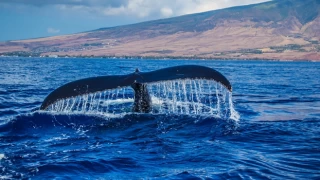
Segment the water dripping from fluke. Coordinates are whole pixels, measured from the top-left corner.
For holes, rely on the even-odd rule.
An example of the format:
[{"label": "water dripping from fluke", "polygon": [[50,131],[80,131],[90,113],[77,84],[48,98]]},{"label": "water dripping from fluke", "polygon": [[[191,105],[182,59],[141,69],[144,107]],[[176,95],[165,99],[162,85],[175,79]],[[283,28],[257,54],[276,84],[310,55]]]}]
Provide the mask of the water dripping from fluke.
[{"label": "water dripping from fluke", "polygon": [[[168,68],[147,73],[143,73],[137,71],[132,74],[119,76],[104,76],[93,78],[89,78],[72,82],[60,87],[51,93],[44,101],[40,109],[50,113],[67,114],[78,114],[99,115],[107,117],[122,117],[125,115],[133,113],[168,114],[174,114],[204,116],[210,116],[225,119],[231,119],[238,121],[240,117],[235,109],[232,100],[232,94],[230,82],[220,73],[210,68],[199,66],[176,66],[178,67]],[[101,83],[107,83],[110,85],[105,85]],[[116,83],[111,86],[110,83]]]},{"label": "water dripping from fluke", "polygon": [[[148,84],[148,88],[151,98],[152,105],[151,114],[179,114],[186,115],[209,116],[225,119],[239,120],[239,114],[234,108],[232,100],[232,93],[215,81],[197,79],[195,80],[185,80],[167,81]],[[128,87],[115,89],[89,94],[60,100],[49,106],[45,111],[56,114],[81,114],[105,116],[111,118],[122,117],[125,115],[133,113],[132,108],[134,101],[134,91]]]}]

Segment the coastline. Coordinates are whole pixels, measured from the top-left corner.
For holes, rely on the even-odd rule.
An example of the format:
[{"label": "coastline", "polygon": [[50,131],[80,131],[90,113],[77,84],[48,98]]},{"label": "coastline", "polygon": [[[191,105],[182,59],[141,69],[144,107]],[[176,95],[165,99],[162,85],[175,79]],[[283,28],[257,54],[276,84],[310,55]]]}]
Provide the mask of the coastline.
[{"label": "coastline", "polygon": [[0,58],[41,58],[54,59],[58,58],[73,59],[108,59],[129,60],[133,59],[138,60],[136,59],[145,60],[191,60],[218,61],[264,61],[283,62],[320,62],[320,60],[300,59],[282,59],[262,58],[230,58],[204,57],[191,57],[171,56],[120,56],[58,56],[54,57],[44,56],[7,56],[1,55]]}]

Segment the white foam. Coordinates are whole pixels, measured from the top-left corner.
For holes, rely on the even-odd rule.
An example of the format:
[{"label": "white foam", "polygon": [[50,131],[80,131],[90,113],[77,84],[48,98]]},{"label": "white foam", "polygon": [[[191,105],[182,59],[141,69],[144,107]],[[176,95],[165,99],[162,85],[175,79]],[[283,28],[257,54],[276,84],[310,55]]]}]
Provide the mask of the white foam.
[{"label": "white foam", "polygon": [[67,140],[69,137],[55,137],[51,138],[43,141],[47,142],[58,141],[60,141]]},{"label": "white foam", "polygon": [[6,157],[5,156],[4,154],[0,154],[0,160],[1,160]]},{"label": "white foam", "polygon": [[12,176],[10,175],[3,175],[5,176],[0,175],[0,179],[12,179]]}]

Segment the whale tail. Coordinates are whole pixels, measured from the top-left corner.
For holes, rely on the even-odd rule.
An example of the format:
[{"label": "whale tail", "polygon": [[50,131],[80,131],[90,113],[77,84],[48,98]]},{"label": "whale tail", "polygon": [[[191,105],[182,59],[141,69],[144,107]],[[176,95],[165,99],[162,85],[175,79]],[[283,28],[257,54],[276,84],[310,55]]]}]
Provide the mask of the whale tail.
[{"label": "whale tail", "polygon": [[138,69],[133,73],[126,75],[105,76],[101,76],[82,79],[70,82],[58,88],[52,92],[46,97],[41,106],[39,110],[45,110],[51,105],[60,100],[79,96],[103,91],[110,89],[113,89],[130,86],[134,89],[135,93],[135,98],[134,102],[133,111],[138,112],[151,112],[151,99],[147,87],[147,83],[152,83],[164,81],[178,80],[191,79],[200,79],[213,80],[220,83],[224,86],[230,91],[232,91],[232,87],[228,79],[219,72],[211,68],[195,65],[185,65],[181,66],[171,67],[149,72],[140,72]]}]

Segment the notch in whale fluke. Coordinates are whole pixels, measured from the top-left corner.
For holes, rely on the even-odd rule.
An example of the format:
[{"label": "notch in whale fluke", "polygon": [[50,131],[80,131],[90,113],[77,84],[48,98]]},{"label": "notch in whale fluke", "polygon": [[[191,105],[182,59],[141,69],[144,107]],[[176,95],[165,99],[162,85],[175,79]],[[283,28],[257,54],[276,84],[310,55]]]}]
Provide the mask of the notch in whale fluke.
[{"label": "notch in whale fluke", "polygon": [[230,91],[232,91],[232,87],[228,79],[219,72],[211,68],[195,65],[186,65],[180,66],[166,68],[149,72],[141,72],[136,68],[135,72],[127,75],[103,76],[94,77],[77,80],[66,84],[58,88],[52,92],[46,97],[39,109],[44,110],[59,100],[83,95],[93,93],[104,91],[109,89],[113,89],[130,86],[134,83],[139,83],[146,84],[155,82],[175,80],[192,79],[204,79],[217,81],[227,88]]}]

